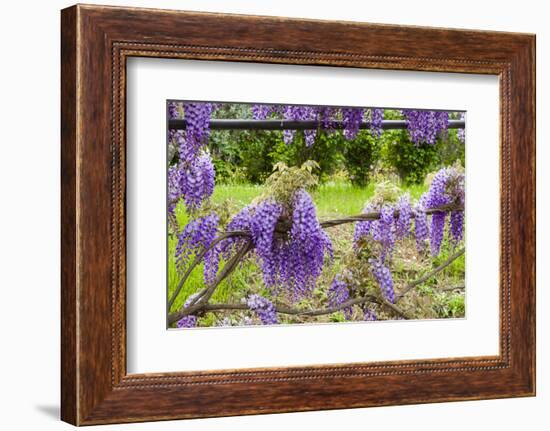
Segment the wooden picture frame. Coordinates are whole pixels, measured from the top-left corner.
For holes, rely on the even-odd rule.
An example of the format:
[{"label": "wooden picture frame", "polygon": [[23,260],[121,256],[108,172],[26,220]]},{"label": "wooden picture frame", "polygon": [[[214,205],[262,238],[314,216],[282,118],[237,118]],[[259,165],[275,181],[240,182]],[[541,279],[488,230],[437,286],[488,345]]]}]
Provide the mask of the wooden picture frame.
[{"label": "wooden picture frame", "polygon": [[[61,40],[62,234],[61,416],[64,421],[80,425],[360,407],[525,396],[535,395],[535,35],[235,15],[79,5],[62,10]],[[125,134],[126,60],[132,56],[308,65],[324,65],[363,68],[491,74],[500,77],[500,210],[500,355],[488,357],[468,357],[337,365],[127,375],[126,369],[125,190]]]}]

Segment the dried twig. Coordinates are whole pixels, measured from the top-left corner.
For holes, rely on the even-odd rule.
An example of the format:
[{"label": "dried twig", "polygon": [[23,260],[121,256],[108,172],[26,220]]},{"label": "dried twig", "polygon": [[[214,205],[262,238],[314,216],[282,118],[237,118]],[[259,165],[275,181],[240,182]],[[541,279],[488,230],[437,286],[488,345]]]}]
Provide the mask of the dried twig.
[{"label": "dried twig", "polygon": [[411,290],[417,286],[423,283],[429,279],[449,266],[452,262],[465,253],[465,248],[462,248],[456,252],[452,255],[443,263],[427,274],[412,282],[407,285],[399,295],[398,294],[396,300],[399,300],[401,298]]},{"label": "dried twig", "polygon": [[[350,300],[343,303],[337,306],[311,310],[304,310],[285,306],[278,304],[274,304],[275,311],[278,313],[290,315],[310,316],[318,316],[330,314],[344,309],[351,306],[370,302],[379,304],[386,307],[401,317],[406,319],[410,319],[407,313],[392,304],[373,295],[367,295],[367,296]],[[221,303],[217,304],[204,304],[202,310],[214,312],[217,311],[242,310],[249,310],[249,307],[245,304],[233,303],[235,304],[226,304]]]},{"label": "dried twig", "polygon": [[168,322],[171,324],[185,316],[192,314],[202,309],[203,306],[207,303],[217,287],[236,267],[241,260],[252,248],[252,242],[249,239],[231,258],[225,265],[219,273],[214,282],[204,290],[200,298],[193,303],[177,312],[168,314]]},{"label": "dried twig", "polygon": [[[182,289],[184,284],[188,278],[195,267],[199,265],[206,254],[222,241],[229,238],[241,236],[245,237],[249,237],[249,233],[238,231],[229,231],[221,234],[213,240],[209,247],[205,248],[198,253],[180,280],[173,294],[168,303],[168,310],[170,310],[177,297],[180,293]],[[206,288],[193,299],[198,299],[207,288]]]}]

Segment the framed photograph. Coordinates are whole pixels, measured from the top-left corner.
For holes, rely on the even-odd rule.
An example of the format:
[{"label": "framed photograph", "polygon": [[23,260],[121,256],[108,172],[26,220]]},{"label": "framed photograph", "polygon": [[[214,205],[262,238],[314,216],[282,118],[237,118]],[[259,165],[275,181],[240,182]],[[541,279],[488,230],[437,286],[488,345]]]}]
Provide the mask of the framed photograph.
[{"label": "framed photograph", "polygon": [[535,395],[535,35],[81,5],[62,10],[62,287],[62,420],[81,425],[527,396]]}]

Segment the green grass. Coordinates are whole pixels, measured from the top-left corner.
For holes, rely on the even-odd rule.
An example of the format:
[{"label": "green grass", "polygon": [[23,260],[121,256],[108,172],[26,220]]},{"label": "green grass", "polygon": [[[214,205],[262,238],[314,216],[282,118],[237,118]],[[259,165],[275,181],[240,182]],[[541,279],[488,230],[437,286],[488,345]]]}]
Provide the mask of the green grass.
[{"label": "green grass", "polygon": [[354,186],[348,183],[340,182],[330,182],[321,185],[314,191],[312,195],[317,207],[318,216],[322,218],[329,216],[339,217],[359,214],[362,210],[365,204],[374,194],[374,185],[370,185],[364,188]]},{"label": "green grass", "polygon": [[219,184],[221,185],[216,185],[212,200],[218,204],[228,199],[233,200],[238,207],[241,208],[250,203],[255,198],[259,196],[264,190],[264,186],[250,184],[236,185],[229,185]]},{"label": "green grass", "polygon": [[[317,209],[317,213],[320,218],[325,218],[331,216],[345,216],[359,214],[368,200],[374,195],[374,184],[363,188],[354,186],[346,182],[336,182],[332,181],[323,184],[313,191],[312,196],[315,202]],[[254,198],[260,196],[265,189],[263,186],[250,184],[228,185],[221,184],[216,186],[213,198],[214,202],[221,203],[227,199],[231,199],[240,208],[252,202]],[[402,189],[409,192],[413,200],[418,199],[428,188],[423,185],[413,185]]]}]

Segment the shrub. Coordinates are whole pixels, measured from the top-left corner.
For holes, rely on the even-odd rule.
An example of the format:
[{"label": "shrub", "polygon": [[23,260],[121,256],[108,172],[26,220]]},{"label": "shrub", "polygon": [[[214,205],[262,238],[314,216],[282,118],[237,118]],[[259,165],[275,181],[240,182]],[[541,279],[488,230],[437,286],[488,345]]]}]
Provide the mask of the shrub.
[{"label": "shrub", "polygon": [[362,187],[366,186],[369,182],[374,167],[379,158],[380,154],[379,148],[380,144],[380,138],[372,137],[370,131],[364,130],[357,135],[356,140],[350,141],[345,141],[344,152],[344,164],[350,180],[354,185]]},{"label": "shrub", "polygon": [[419,184],[423,182],[427,173],[434,169],[439,161],[438,152],[439,141],[434,145],[421,144],[417,146],[409,139],[407,131],[401,130],[393,133],[394,139],[387,142],[384,148],[384,159],[386,163],[395,168],[400,178],[404,184]]}]

